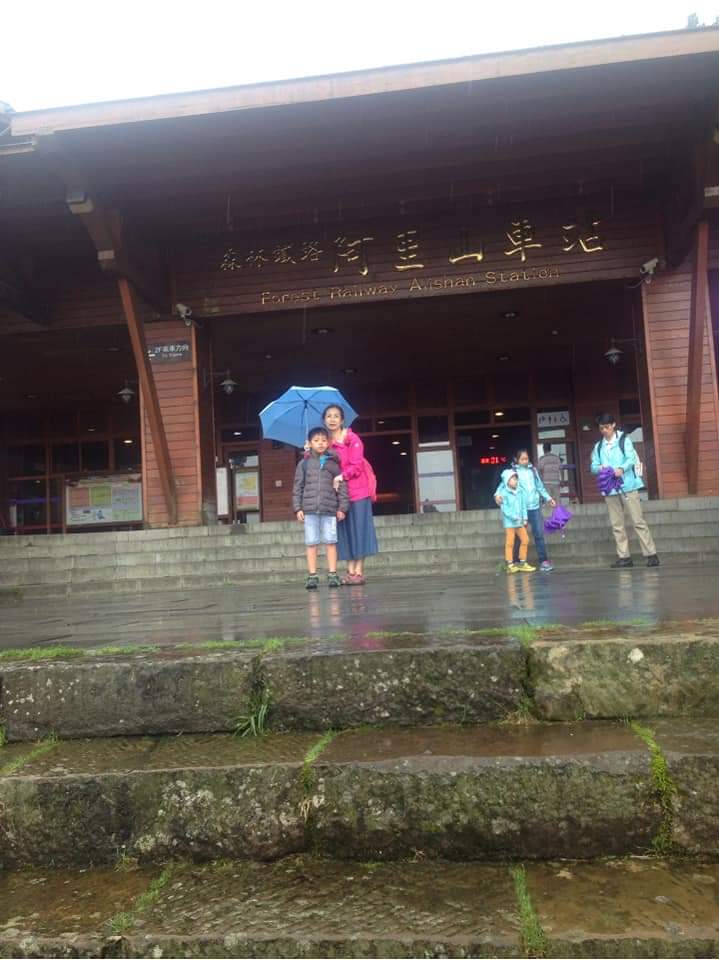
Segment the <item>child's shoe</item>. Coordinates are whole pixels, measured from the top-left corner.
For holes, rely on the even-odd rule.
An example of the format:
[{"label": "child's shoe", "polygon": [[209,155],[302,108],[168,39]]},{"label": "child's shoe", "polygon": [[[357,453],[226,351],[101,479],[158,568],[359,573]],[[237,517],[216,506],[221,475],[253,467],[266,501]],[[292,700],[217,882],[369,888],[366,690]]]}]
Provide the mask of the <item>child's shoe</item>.
[{"label": "child's shoe", "polygon": [[306,590],[314,590],[318,589],[319,585],[319,576],[316,574],[308,574],[306,581]]},{"label": "child's shoe", "polygon": [[546,560],[541,563],[540,568],[541,572],[550,572],[554,570],[554,565],[548,560]]},{"label": "child's shoe", "polygon": [[527,562],[525,561],[515,566],[517,571],[526,572],[535,572],[536,568]]},{"label": "child's shoe", "polygon": [[340,578],[336,572],[328,574],[328,587],[333,588],[337,588],[341,586],[342,582]]},{"label": "child's shoe", "polygon": [[519,565],[512,562],[506,564],[506,572],[511,574],[516,573],[521,569]]}]

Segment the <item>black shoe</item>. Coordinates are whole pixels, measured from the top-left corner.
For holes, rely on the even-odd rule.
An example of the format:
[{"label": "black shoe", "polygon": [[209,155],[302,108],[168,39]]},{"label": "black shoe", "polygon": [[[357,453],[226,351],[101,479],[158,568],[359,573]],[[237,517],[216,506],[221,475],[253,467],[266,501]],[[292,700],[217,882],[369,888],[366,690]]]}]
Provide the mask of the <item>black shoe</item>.
[{"label": "black shoe", "polygon": [[657,555],[655,554],[647,557],[646,560],[647,560],[646,565],[648,567],[656,567],[660,565],[660,561]]},{"label": "black shoe", "polygon": [[308,574],[306,581],[306,590],[314,590],[318,589],[319,585],[319,576],[316,574]]},{"label": "black shoe", "polygon": [[611,566],[613,568],[628,568],[633,567],[633,561],[630,556],[630,558],[620,558],[615,561]]}]

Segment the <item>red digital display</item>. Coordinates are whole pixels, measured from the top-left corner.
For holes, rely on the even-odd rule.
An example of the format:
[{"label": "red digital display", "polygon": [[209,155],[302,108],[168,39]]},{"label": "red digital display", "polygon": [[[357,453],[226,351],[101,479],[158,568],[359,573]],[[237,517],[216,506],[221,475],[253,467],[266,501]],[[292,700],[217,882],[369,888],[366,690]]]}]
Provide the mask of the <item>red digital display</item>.
[{"label": "red digital display", "polygon": [[480,465],[502,465],[507,463],[507,456],[500,456],[492,455],[494,456],[480,457]]}]

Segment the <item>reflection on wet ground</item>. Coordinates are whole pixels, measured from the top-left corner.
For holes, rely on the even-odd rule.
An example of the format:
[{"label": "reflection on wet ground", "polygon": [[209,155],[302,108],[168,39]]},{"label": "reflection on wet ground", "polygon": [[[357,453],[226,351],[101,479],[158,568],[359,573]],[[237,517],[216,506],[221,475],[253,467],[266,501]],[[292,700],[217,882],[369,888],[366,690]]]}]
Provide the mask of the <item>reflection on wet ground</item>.
[{"label": "reflection on wet ground", "polygon": [[369,581],[365,586],[307,593],[300,583],[218,588],[213,590],[90,599],[52,600],[43,605],[35,601],[4,607],[0,614],[0,649],[40,645],[67,644],[87,648],[103,645],[154,644],[171,646],[216,641],[241,642],[260,637],[288,636],[330,639],[349,648],[376,649],[424,641],[395,635],[416,633],[447,641],[468,630],[558,623],[567,625],[600,620],[641,620],[649,622],[719,617],[719,595],[710,576],[697,577],[695,569],[665,566],[655,569],[558,571],[553,574],[438,576]]},{"label": "reflection on wet ground", "polygon": [[[472,759],[507,757],[531,759],[535,758],[589,756],[618,752],[646,753],[646,746],[625,723],[606,721],[587,721],[572,723],[465,726],[360,729],[341,732],[321,753],[318,763],[373,763],[412,758],[431,766],[433,758]],[[23,764],[18,776],[61,777],[71,775],[92,775],[137,771],[273,764],[301,764],[312,747],[318,742],[319,733],[278,733],[256,738],[244,738],[226,734],[72,740],[58,742],[47,752]],[[718,754],[719,746],[715,721],[682,720],[664,728],[656,724],[657,736],[664,749],[680,751],[685,743],[690,753]],[[29,744],[16,744],[4,749],[1,758],[25,756],[33,747]]]}]

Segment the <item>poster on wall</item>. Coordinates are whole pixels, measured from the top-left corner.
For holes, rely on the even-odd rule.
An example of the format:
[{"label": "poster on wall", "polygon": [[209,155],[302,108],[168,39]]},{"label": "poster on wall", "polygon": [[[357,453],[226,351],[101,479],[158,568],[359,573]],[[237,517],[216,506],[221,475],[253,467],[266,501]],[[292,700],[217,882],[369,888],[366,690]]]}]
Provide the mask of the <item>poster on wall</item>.
[{"label": "poster on wall", "polygon": [[244,472],[238,472],[234,474],[235,486],[235,505],[237,510],[248,511],[259,510],[260,506],[259,497],[259,472],[253,471],[248,471]]},{"label": "poster on wall", "polygon": [[110,524],[137,523],[143,520],[141,475],[128,475],[120,477],[98,477],[68,482],[66,488],[66,523],[68,527]]}]

